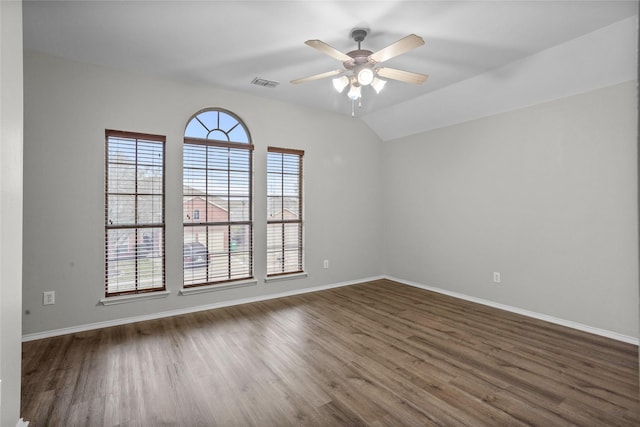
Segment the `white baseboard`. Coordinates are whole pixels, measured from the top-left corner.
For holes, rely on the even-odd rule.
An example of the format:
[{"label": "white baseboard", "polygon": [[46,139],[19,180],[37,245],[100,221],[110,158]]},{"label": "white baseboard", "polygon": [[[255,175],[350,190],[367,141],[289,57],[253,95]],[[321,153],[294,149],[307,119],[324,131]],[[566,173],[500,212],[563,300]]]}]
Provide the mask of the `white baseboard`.
[{"label": "white baseboard", "polygon": [[635,345],[640,345],[640,339],[633,337],[575,322],[531,311],[494,302],[443,289],[422,284],[390,276],[386,276],[385,278],[396,282],[442,294],[480,304],[500,309],[522,315],[575,329]]},{"label": "white baseboard", "polygon": [[640,345],[640,340],[637,338],[563,319],[466,295],[459,293],[390,276],[377,276],[367,278],[313,287],[226,301],[212,304],[191,307],[143,315],[81,325],[36,333],[23,335],[21,340],[24,342],[97,329],[185,314],[255,302],[314,292],[357,284],[373,280],[386,279],[407,285],[427,290],[476,303],[496,308],[579,330],[635,345]]},{"label": "white baseboard", "polygon": [[151,320],[179,315],[249,303],[256,302],[319,291],[352,285],[370,281],[383,279],[383,276],[376,276],[367,278],[313,287],[251,297],[198,306],[191,307],[149,314],[81,325],[35,333],[23,335],[21,340],[24,342],[81,332],[143,321]]}]

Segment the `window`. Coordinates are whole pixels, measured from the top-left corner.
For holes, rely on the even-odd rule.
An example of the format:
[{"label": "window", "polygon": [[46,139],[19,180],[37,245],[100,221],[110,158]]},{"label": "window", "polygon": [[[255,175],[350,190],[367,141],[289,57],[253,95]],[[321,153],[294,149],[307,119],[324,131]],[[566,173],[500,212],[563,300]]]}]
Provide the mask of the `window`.
[{"label": "window", "polygon": [[106,130],[105,225],[105,254],[106,264],[105,297],[165,290],[164,211],[164,182],[165,136],[160,136],[118,131]]},{"label": "window", "polygon": [[286,274],[299,273],[303,272],[303,232],[302,209],[302,165],[303,151],[268,147],[267,166],[267,276]]},{"label": "window", "polygon": [[184,288],[215,284],[253,278],[252,166],[253,147],[248,131],[240,119],[232,113],[221,109],[207,109],[198,113],[188,122],[185,132],[183,151],[183,176]]}]

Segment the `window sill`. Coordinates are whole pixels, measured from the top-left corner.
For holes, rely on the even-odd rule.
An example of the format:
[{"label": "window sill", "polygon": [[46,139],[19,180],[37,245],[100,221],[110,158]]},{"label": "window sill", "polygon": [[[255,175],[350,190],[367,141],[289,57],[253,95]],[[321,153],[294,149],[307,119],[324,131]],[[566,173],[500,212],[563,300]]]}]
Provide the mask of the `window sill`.
[{"label": "window sill", "polygon": [[100,303],[106,306],[140,301],[157,299],[161,298],[165,298],[169,296],[170,292],[165,290],[165,291],[152,292],[137,294],[108,297],[100,299]]},{"label": "window sill", "polygon": [[188,295],[212,292],[228,289],[257,285],[257,280],[252,279],[245,280],[220,284],[194,287],[184,288],[180,289],[179,294],[182,295]]},{"label": "window sill", "polygon": [[301,273],[285,274],[265,277],[264,282],[265,280],[265,283],[273,282],[287,280],[291,280],[295,279],[304,278],[308,276],[309,275],[305,272],[299,272]]}]

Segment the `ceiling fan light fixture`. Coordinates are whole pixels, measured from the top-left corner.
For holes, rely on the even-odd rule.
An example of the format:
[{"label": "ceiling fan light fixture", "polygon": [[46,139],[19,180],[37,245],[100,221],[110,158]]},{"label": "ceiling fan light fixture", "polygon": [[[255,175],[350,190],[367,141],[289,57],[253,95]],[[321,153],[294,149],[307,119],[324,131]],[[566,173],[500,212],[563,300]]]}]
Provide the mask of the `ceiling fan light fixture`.
[{"label": "ceiling fan light fixture", "polygon": [[357,80],[359,84],[365,86],[371,84],[375,76],[373,70],[370,68],[363,68],[357,72]]},{"label": "ceiling fan light fixture", "polygon": [[348,97],[352,100],[356,100],[360,98],[361,96],[361,86],[354,84],[352,84],[350,89],[348,93]]},{"label": "ceiling fan light fixture", "polygon": [[374,77],[371,83],[372,88],[375,90],[378,95],[382,90],[386,84],[387,82],[376,77]]},{"label": "ceiling fan light fixture", "polygon": [[332,80],[334,88],[335,88],[338,93],[342,93],[346,86],[348,86],[350,81],[348,77],[346,76],[340,76],[342,77],[335,78]]}]

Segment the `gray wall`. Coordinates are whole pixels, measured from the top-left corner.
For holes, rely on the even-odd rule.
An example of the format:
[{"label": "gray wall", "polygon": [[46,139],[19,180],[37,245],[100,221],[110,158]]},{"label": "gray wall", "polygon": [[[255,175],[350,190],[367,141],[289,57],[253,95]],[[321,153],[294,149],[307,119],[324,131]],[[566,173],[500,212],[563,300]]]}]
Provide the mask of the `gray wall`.
[{"label": "gray wall", "polygon": [[0,426],[15,426],[18,422],[20,407],[21,369],[21,315],[22,285],[21,287],[22,231],[23,111],[22,22],[22,3],[18,1],[6,2],[1,0],[0,5],[0,195],[0,381]]},{"label": "gray wall", "polygon": [[[638,338],[638,288],[636,126],[635,81],[382,144],[360,120],[215,89],[133,75],[27,52],[25,56],[24,308],[23,333],[28,334],[233,300],[358,280],[383,274]],[[255,273],[260,282],[256,286],[189,296],[177,296],[181,283],[181,143],[185,121],[196,111],[209,105],[229,109],[245,120],[255,142]],[[104,307],[97,303],[103,295],[103,216],[104,128],[167,134],[167,280],[171,295],[165,299]],[[305,149],[306,264],[309,278],[264,284],[265,269],[265,161],[267,145]],[[56,290],[57,305],[42,307],[42,291]],[[502,272],[501,285],[492,284],[492,271]],[[330,259],[331,269],[322,269],[322,259]]]},{"label": "gray wall", "polygon": [[[379,166],[382,143],[364,124],[347,116],[320,112],[221,90],[116,72],[103,68],[25,52],[24,301],[23,333],[28,334],[251,297],[357,280],[382,275],[379,249],[382,245]],[[255,286],[188,296],[177,295],[182,283],[182,137],[187,120],[197,111],[206,107],[221,107],[232,111],[242,118],[250,131],[254,141],[255,233],[255,276],[260,282]],[[97,303],[104,295],[104,128],[167,135],[166,194],[166,235],[168,298],[106,307]],[[266,245],[266,151],[268,145],[305,149],[305,225],[307,278],[265,284],[266,258],[263,249]],[[42,291],[56,290],[56,305],[42,306]],[[330,269],[322,269],[324,258],[330,261]]]},{"label": "gray wall", "polygon": [[[629,82],[586,93],[385,143],[383,150],[385,176],[383,193],[386,273],[398,278],[638,338],[638,264],[636,132],[637,128],[636,82]],[[494,271],[502,273],[502,284],[492,284]]]}]

